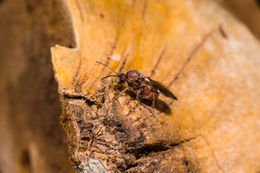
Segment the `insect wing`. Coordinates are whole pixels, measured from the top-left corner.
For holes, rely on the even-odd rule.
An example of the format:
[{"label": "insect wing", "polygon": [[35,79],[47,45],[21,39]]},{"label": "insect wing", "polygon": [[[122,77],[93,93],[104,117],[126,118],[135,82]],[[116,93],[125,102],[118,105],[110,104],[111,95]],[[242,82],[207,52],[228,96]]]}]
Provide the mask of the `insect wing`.
[{"label": "insect wing", "polygon": [[146,77],[149,81],[149,84],[160,90],[161,93],[168,97],[172,99],[177,100],[177,97],[170,91],[164,86],[160,83],[156,81],[151,79],[152,78]]}]

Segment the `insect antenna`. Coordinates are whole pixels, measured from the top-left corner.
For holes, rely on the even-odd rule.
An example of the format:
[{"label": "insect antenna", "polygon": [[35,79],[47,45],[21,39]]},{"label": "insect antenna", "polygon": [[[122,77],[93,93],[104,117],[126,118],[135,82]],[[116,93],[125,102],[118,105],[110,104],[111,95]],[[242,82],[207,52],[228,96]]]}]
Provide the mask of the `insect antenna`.
[{"label": "insect antenna", "polygon": [[[112,76],[116,76],[120,75],[111,68],[105,64],[102,63],[98,61],[95,61],[98,63],[108,68],[116,74],[118,75],[114,75]],[[108,75],[111,76],[113,75]]]},{"label": "insect antenna", "polygon": [[100,80],[103,80],[109,77],[118,77],[118,75],[109,75],[104,77]]}]

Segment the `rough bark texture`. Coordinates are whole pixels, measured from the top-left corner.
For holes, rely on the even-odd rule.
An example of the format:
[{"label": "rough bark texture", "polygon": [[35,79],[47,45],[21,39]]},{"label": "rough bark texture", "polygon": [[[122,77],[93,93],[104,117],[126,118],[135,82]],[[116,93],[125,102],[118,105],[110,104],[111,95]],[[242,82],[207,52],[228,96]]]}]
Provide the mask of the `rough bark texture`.
[{"label": "rough bark texture", "polygon": [[[259,128],[260,98],[260,64],[259,60],[260,50],[259,43],[245,26],[241,24],[225,11],[212,1],[203,0],[131,1],[127,0],[99,1],[66,1],[71,12],[77,42],[76,49],[71,49],[57,45],[52,48],[52,59],[63,105],[62,122],[70,142],[70,152],[75,169],[79,172],[257,172],[260,168]],[[96,63],[97,60],[107,64],[115,70],[125,72],[130,69],[137,69],[163,84],[176,94],[179,100],[174,102],[168,98],[160,96],[155,110],[149,103],[136,100],[133,93],[121,93],[122,89],[109,79],[101,81],[102,77],[111,74],[110,70],[101,65]]]},{"label": "rough bark texture", "polygon": [[158,117],[151,115],[154,111],[150,108],[126,97],[119,96],[121,93],[112,89],[112,85],[110,87],[97,91],[97,96],[92,99],[100,100],[99,104],[80,98],[65,98],[63,107],[64,113],[62,116],[63,124],[71,140],[71,145],[72,159],[75,165],[77,172],[103,172],[189,172],[199,172],[197,160],[188,146],[191,141],[196,139],[196,136],[182,139],[179,133],[179,129],[174,129],[175,133],[172,132],[169,122],[162,121],[158,121]]},{"label": "rough bark texture", "polygon": [[[64,133],[59,123],[59,114],[69,141],[70,157],[76,172],[250,172],[254,173],[260,170],[259,132],[260,94],[259,43],[245,26],[236,21],[233,17],[213,2],[202,0],[151,0],[147,1],[115,0],[108,1],[98,0],[63,0],[0,0],[0,63],[1,67],[0,80],[0,172],[5,173],[63,173],[72,172],[67,153],[67,146]],[[131,92],[121,93],[122,89],[110,80],[101,82],[101,78],[111,72],[102,66],[95,63],[96,60],[106,63],[117,71],[124,65],[123,72],[135,68],[165,85],[178,96],[179,100],[175,102],[161,95],[154,112],[151,103],[137,101]],[[230,11],[243,22],[249,26],[255,36],[259,38],[259,0],[215,0]],[[65,45],[52,48],[52,58],[59,86],[60,102],[50,59],[50,47],[56,44]]]}]

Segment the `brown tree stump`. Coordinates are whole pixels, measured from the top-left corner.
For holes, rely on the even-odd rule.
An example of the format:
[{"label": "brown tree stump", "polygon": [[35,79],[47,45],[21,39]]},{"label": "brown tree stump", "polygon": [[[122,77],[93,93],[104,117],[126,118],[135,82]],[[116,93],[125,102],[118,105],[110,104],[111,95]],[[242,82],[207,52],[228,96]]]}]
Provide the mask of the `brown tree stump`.
[{"label": "brown tree stump", "polygon": [[[51,49],[54,68],[62,104],[62,123],[69,139],[70,153],[76,172],[217,172],[256,172],[260,170],[259,126],[260,100],[260,65],[259,61],[260,47],[258,42],[245,26],[236,21],[233,17],[213,2],[205,0],[201,1],[192,0],[140,1],[119,0],[105,1],[66,1],[71,13],[76,39],[76,48],[68,48],[57,45]],[[130,69],[137,69],[153,79],[162,83],[178,97],[178,101],[174,101],[161,95],[154,110],[149,103],[137,100],[129,93],[121,93],[120,87],[116,85],[116,79],[100,80],[112,72],[95,61],[103,62],[115,70],[125,72]]]}]

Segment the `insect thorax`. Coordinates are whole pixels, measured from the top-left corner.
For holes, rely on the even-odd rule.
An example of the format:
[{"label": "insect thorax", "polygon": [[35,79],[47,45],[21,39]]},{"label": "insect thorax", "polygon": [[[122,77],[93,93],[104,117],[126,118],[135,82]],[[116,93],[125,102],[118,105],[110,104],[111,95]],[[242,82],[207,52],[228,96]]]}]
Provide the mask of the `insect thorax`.
[{"label": "insect thorax", "polygon": [[134,89],[138,89],[141,85],[145,78],[145,75],[137,70],[129,70],[126,74],[126,78],[128,85],[132,87]]}]

